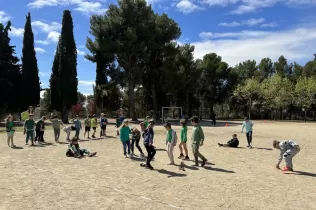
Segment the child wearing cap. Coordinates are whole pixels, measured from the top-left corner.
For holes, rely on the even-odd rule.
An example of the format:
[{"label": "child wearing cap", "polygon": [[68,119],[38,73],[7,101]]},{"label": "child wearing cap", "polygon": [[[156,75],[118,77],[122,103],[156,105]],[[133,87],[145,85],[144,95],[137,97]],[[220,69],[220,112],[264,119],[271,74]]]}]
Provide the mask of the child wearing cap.
[{"label": "child wearing cap", "polygon": [[164,126],[167,131],[166,138],[167,151],[170,162],[168,165],[174,165],[174,156],[173,154],[174,146],[176,146],[177,140],[176,132],[171,128],[171,125],[168,121]]},{"label": "child wearing cap", "polygon": [[207,161],[207,160],[199,151],[199,147],[202,146],[203,146],[204,140],[204,133],[202,129],[199,124],[199,118],[196,116],[195,116],[191,118],[191,124],[193,125],[192,134],[191,141],[192,139],[192,149],[195,161],[195,166],[198,166],[198,158],[202,158],[202,162],[201,167],[204,167]]},{"label": "child wearing cap", "polygon": [[26,134],[26,144],[24,145],[28,145],[28,141],[30,137],[31,139],[32,145],[34,145],[34,131],[35,121],[33,119],[33,115],[31,112],[29,115],[29,119],[25,121],[24,126],[24,134]]},{"label": "child wearing cap", "polygon": [[[180,152],[180,156],[177,158],[185,160],[189,160],[187,145],[187,120],[185,119],[181,119],[180,121],[181,127],[182,125],[181,130],[181,143],[179,145]],[[183,154],[183,149],[185,152],[185,157]]]},{"label": "child wearing cap", "polygon": [[[125,158],[127,158],[127,154],[130,155],[130,144],[129,135],[131,132],[131,131],[128,125],[129,121],[128,120],[124,120],[122,125],[120,129],[120,139],[123,145],[123,150]],[[126,153],[126,149],[128,150]]]}]

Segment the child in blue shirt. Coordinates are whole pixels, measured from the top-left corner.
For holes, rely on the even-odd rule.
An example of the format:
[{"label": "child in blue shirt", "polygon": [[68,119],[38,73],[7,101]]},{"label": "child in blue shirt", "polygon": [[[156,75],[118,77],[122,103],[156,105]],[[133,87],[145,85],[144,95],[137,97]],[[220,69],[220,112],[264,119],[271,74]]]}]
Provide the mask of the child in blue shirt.
[{"label": "child in blue shirt", "polygon": [[252,146],[252,141],[253,127],[253,123],[246,117],[245,116],[244,121],[242,127],[242,132],[241,130],[242,134],[245,127],[246,131],[246,135],[248,144],[247,148],[248,146],[251,150]]},{"label": "child in blue shirt", "polygon": [[80,139],[79,140],[80,130],[82,130],[82,126],[81,122],[79,118],[79,115],[76,115],[76,119],[74,121],[74,125],[76,129],[76,132],[75,137],[78,138],[79,141]]}]

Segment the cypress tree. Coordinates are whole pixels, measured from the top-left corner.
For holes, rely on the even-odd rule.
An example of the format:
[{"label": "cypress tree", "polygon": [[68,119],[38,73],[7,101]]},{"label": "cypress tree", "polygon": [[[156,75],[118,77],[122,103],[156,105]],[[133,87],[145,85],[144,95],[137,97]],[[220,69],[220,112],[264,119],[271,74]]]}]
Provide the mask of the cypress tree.
[{"label": "cypress tree", "polygon": [[62,106],[61,105],[61,101],[58,86],[59,72],[58,74],[59,66],[59,58],[60,60],[59,52],[59,48],[57,45],[57,47],[53,63],[52,71],[51,76],[49,81],[50,83],[50,98],[49,98],[51,106],[54,110],[61,111]]},{"label": "cypress tree", "polygon": [[32,31],[31,20],[30,12],[27,14],[24,32],[23,46],[22,53],[22,88],[21,92],[23,92],[22,97],[22,105],[26,108],[31,105],[34,106],[38,105],[40,101],[40,84],[38,72],[38,68],[35,49],[34,48],[34,35]]}]

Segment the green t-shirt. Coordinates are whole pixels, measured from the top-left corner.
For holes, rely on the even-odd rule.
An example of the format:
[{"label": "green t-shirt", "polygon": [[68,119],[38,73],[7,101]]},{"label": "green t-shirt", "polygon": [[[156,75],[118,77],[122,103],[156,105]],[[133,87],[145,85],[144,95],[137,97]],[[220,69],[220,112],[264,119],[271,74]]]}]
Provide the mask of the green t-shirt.
[{"label": "green t-shirt", "polygon": [[29,119],[25,121],[24,128],[27,130],[34,130],[35,122],[33,119]]},{"label": "green t-shirt", "polygon": [[129,127],[125,127],[125,126],[121,128],[120,131],[120,140],[126,142],[124,141],[129,141],[129,135],[131,132]]},{"label": "green t-shirt", "polygon": [[204,141],[204,133],[202,129],[198,124],[197,126],[195,126],[193,127],[191,141],[192,139],[192,144],[197,144],[201,142],[202,141]]},{"label": "green t-shirt", "polygon": [[9,120],[6,124],[6,128],[8,132],[13,131],[14,131],[13,126],[14,128],[14,122],[12,121],[10,122]]},{"label": "green t-shirt", "polygon": [[187,126],[183,126],[181,129],[181,142],[185,142],[183,143],[187,142]]},{"label": "green t-shirt", "polygon": [[167,131],[167,142],[171,143],[173,135],[172,137],[172,129],[171,129]]},{"label": "green t-shirt", "polygon": [[121,125],[121,122],[119,118],[116,118],[116,126],[118,129]]},{"label": "green t-shirt", "polygon": [[91,127],[91,121],[93,121],[89,118],[86,118],[84,121],[85,128],[86,127]]},{"label": "green t-shirt", "polygon": [[144,129],[148,129],[147,128],[149,124],[149,123],[146,119],[144,122]]}]

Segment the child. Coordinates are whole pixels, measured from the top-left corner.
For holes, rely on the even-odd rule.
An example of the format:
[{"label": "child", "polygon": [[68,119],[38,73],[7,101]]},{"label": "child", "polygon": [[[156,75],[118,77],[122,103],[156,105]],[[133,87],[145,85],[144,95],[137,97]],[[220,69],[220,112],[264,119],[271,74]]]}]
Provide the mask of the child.
[{"label": "child", "polygon": [[57,115],[55,116],[54,116],[52,120],[51,119],[53,129],[54,129],[55,142],[57,143],[59,142],[60,134],[60,127],[61,125],[65,126],[64,125],[61,120],[59,120]]},{"label": "child", "polygon": [[70,135],[71,131],[75,131],[77,129],[73,126],[67,126],[63,128],[63,131],[65,131],[67,135],[66,140],[69,141],[70,141]]},{"label": "child", "polygon": [[44,143],[43,136],[44,135],[45,123],[46,117],[42,117],[36,124],[36,134],[35,141],[39,142],[37,143],[39,144]]},{"label": "child", "polygon": [[116,119],[116,123],[115,127],[117,128],[117,136],[119,136],[119,127],[121,126],[121,122],[119,117],[115,117]]},{"label": "child", "polygon": [[291,140],[287,140],[279,142],[280,141],[274,140],[273,145],[274,148],[280,150],[280,155],[278,159],[278,161],[275,167],[278,169],[280,169],[280,167],[279,166],[283,158],[285,160],[286,166],[282,171],[293,171],[293,165],[292,160],[295,155],[300,152],[300,148],[298,144],[295,142]]},{"label": "child", "polygon": [[247,117],[245,117],[244,120],[241,133],[243,133],[244,128],[246,128],[246,135],[248,144],[247,148],[248,146],[251,150],[252,148],[252,138],[253,128],[253,124],[250,120],[249,121]]},{"label": "child", "polygon": [[103,112],[101,115],[100,125],[101,129],[100,133],[100,137],[105,136],[106,136],[106,128],[108,121],[106,118],[106,116]]},{"label": "child", "polygon": [[30,137],[31,138],[32,146],[34,146],[34,131],[35,121],[33,119],[33,115],[31,112],[29,115],[29,119],[25,121],[24,126],[24,134],[26,134],[26,144],[24,145],[28,145],[28,141]]},{"label": "child", "polygon": [[7,137],[7,142],[8,146],[13,148],[16,147],[13,142],[13,138],[15,130],[14,127],[13,117],[10,115],[9,115],[6,120],[6,127],[7,135],[8,139]]},{"label": "child", "polygon": [[91,124],[91,115],[87,116],[87,117],[84,121],[85,129],[84,136],[84,140],[86,136],[86,132],[88,135],[88,139],[90,139],[89,132],[90,134]]},{"label": "child", "polygon": [[237,148],[239,144],[239,141],[237,137],[237,134],[233,134],[232,138],[231,140],[226,143],[228,144],[222,144],[218,143],[219,146],[222,147],[230,147]]},{"label": "child", "polygon": [[199,151],[199,147],[202,146],[203,146],[204,140],[204,134],[202,129],[199,125],[199,118],[196,116],[195,116],[191,118],[191,124],[193,125],[192,136],[191,138],[192,142],[192,148],[195,160],[195,166],[198,166],[198,158],[199,156],[202,160],[201,168],[202,167],[204,167],[207,161],[207,160]]},{"label": "child", "polygon": [[[185,119],[181,119],[180,123],[182,127],[181,130],[181,143],[179,145],[180,152],[180,156],[177,158],[185,160],[189,160],[188,152],[187,147],[187,120]],[[183,154],[183,153],[183,149],[185,152],[185,158]]]},{"label": "child", "polygon": [[141,135],[140,131],[136,128],[135,127],[131,130],[132,132],[132,140],[131,149],[132,153],[131,156],[135,155],[134,154],[134,145],[136,141],[136,146],[140,153],[140,155],[143,159],[144,155],[144,154],[140,146],[139,147],[140,135]]},{"label": "child", "polygon": [[176,134],[174,130],[172,130],[171,125],[169,122],[166,122],[164,126],[167,131],[166,138],[167,151],[169,159],[170,159],[170,163],[167,165],[174,165],[174,158],[173,154],[174,146],[176,146]]},{"label": "child", "polygon": [[78,139],[79,138],[75,137],[71,140],[73,141],[68,145],[68,149],[65,156],[70,157],[80,158],[86,154],[90,157],[96,156],[97,152],[90,153],[87,149],[81,149],[79,143],[78,144]]},{"label": "child", "polygon": [[92,119],[91,120],[91,126],[93,129],[93,131],[92,138],[97,138],[95,136],[97,125],[97,119],[96,114],[94,114]]},{"label": "child", "polygon": [[124,155],[126,159],[127,157],[126,147],[127,147],[128,153],[129,156],[130,154],[130,144],[129,135],[131,132],[129,126],[128,128],[128,123],[129,123],[126,119],[125,121],[124,119],[123,124],[120,129],[120,139],[123,145]]},{"label": "child", "polygon": [[79,136],[80,134],[80,130],[82,130],[82,126],[81,122],[79,118],[79,115],[76,115],[76,119],[72,122],[74,122],[75,129],[76,127],[76,132],[75,137],[79,138],[77,139],[80,140]]},{"label": "child", "polygon": [[147,156],[146,164],[145,167],[152,170],[154,169],[151,165],[151,161],[152,161],[156,153],[155,147],[154,147],[153,143],[154,133],[153,129],[154,125],[154,121],[150,121],[148,126],[146,130],[145,130],[143,134],[144,140],[144,145],[146,149],[148,155]]},{"label": "child", "polygon": [[144,121],[144,129],[148,129],[147,128],[149,124],[149,121],[151,117],[149,116],[148,115]]}]

